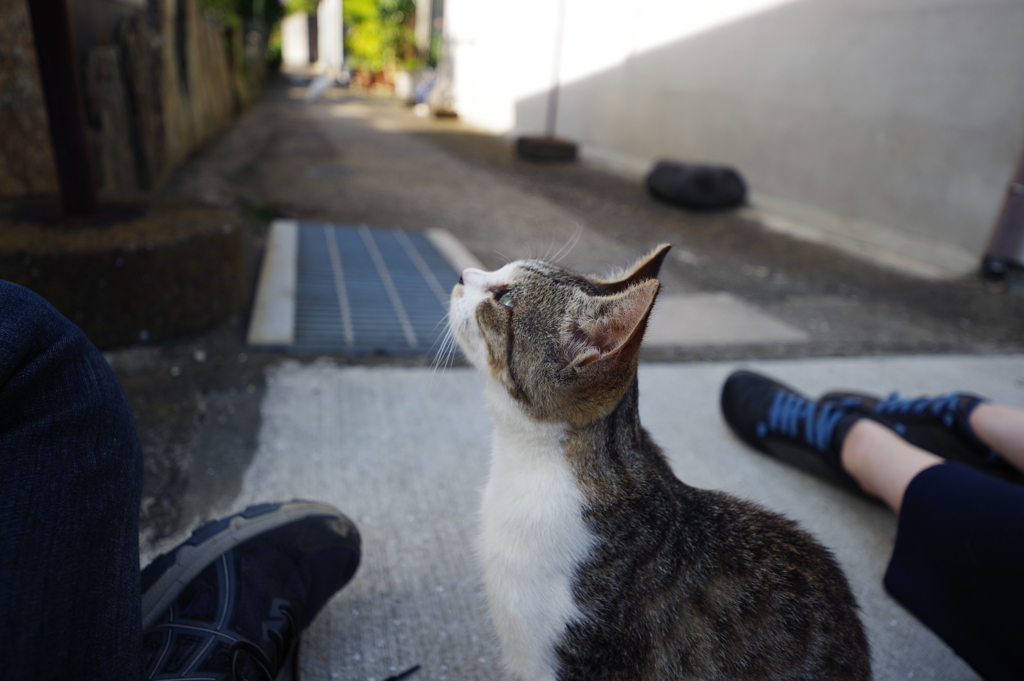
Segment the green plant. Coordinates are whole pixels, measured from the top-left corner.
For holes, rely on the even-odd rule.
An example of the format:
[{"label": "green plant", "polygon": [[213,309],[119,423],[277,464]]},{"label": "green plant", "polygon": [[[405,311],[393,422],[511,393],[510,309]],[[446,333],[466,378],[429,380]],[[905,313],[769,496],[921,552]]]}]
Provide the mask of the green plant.
[{"label": "green plant", "polygon": [[239,0],[199,0],[198,4],[200,9],[217,17],[224,26],[232,28],[237,28],[241,26],[243,22],[243,15]]},{"label": "green plant", "polygon": [[280,25],[278,24],[272,28],[267,41],[267,67],[273,71],[279,70],[283,61],[283,49]]},{"label": "green plant", "polygon": [[[265,37],[272,38],[286,9],[276,0],[197,0],[200,10],[214,16],[228,29],[232,31],[259,29]],[[266,58],[268,66],[272,69],[277,69],[281,62],[280,40],[275,44],[268,40]],[[288,3],[304,3],[315,10],[318,0],[288,0]],[[241,62],[243,70],[249,66],[244,59]]]},{"label": "green plant", "polygon": [[415,5],[414,0],[346,0],[343,5],[343,18],[345,27],[345,50],[349,68],[374,74],[379,73],[388,67],[404,64],[415,57],[414,36],[413,28]]},{"label": "green plant", "polygon": [[[277,0],[198,0],[198,5],[201,10],[217,17],[227,28],[239,28],[248,22],[256,22],[263,25],[267,30],[276,25],[284,15],[285,9]],[[290,0],[285,4],[300,3],[305,3],[312,7],[313,13],[319,0]]]},{"label": "green plant", "polygon": [[281,3],[285,15],[301,12],[311,15],[316,15],[319,0],[286,0]]}]

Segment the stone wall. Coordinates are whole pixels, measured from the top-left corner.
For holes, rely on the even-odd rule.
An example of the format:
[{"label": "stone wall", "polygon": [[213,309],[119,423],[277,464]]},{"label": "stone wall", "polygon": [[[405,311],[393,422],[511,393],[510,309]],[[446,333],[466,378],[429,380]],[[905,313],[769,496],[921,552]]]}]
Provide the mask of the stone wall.
[{"label": "stone wall", "polygon": [[39,82],[38,71],[27,6],[23,0],[3,0],[0,4],[0,198],[14,196],[57,192],[57,179],[54,169],[42,89]]},{"label": "stone wall", "polygon": [[[141,198],[158,185],[198,146],[226,125],[259,90],[265,73],[259,39],[247,45],[241,28],[230,29],[199,9],[195,0],[150,0],[149,11],[122,12],[110,29],[90,34],[76,45],[83,58],[79,68],[84,90],[91,150],[101,197],[108,200],[131,200]],[[0,133],[0,198],[55,193],[57,188],[26,0],[5,0],[0,5]],[[97,35],[106,36],[95,44],[87,43]]]}]

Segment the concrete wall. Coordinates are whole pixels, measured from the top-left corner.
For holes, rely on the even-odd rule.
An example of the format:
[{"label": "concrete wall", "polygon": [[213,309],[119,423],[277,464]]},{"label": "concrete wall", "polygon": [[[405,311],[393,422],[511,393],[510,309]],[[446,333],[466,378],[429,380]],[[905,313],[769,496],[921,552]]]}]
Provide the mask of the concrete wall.
[{"label": "concrete wall", "polygon": [[336,73],[340,71],[344,62],[342,0],[321,0],[317,12],[318,61],[324,67]]},{"label": "concrete wall", "polygon": [[320,70],[327,70],[336,74],[340,72],[344,64],[342,0],[320,0],[316,14],[312,16],[302,12],[295,12],[284,17],[281,24],[282,42],[282,60],[284,68],[302,70],[314,65]]},{"label": "concrete wall", "polygon": [[297,12],[284,17],[281,24],[282,50],[282,60],[284,68],[301,68],[308,67],[311,57],[309,33],[310,29],[309,16],[303,12]]},{"label": "concrete wall", "polygon": [[[658,157],[730,163],[744,172],[759,202],[842,224],[875,225],[979,255],[990,232],[1024,138],[1024,4],[1018,0],[670,0],[521,0],[515,4],[446,0],[446,23],[453,51],[456,107],[462,118],[495,131],[542,133],[551,83],[561,83],[556,133],[580,142],[583,153],[639,175]],[[564,5],[564,29],[558,57],[559,12]]]}]

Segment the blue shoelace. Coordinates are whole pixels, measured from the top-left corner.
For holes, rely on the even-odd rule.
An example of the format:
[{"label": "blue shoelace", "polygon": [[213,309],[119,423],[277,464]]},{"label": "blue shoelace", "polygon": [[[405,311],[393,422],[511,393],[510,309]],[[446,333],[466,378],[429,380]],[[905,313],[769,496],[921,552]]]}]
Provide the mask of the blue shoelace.
[{"label": "blue shoelace", "polygon": [[[900,399],[898,392],[893,392],[889,397],[875,404],[874,412],[884,414],[905,414],[922,415],[929,411],[932,416],[941,419],[946,428],[953,428],[956,418],[959,401],[963,394],[956,392],[931,398],[925,397],[910,399]],[[984,444],[974,436],[975,440],[988,451],[983,456],[984,460],[990,463],[1000,459],[999,454],[993,449]],[[906,432],[906,426],[901,423],[894,423],[894,429],[902,435]]]},{"label": "blue shoelace", "polygon": [[778,390],[775,394],[767,415],[767,422],[758,422],[756,429],[757,435],[762,438],[772,432],[788,436],[798,440],[801,436],[801,425],[803,439],[812,447],[824,454],[831,444],[834,431],[837,424],[849,412],[840,405],[829,401],[819,405],[807,399],[783,390]]},{"label": "blue shoelace", "polygon": [[955,421],[956,411],[962,393],[952,393],[931,398],[925,397],[910,399],[900,399],[898,392],[893,392],[889,397],[875,404],[874,411],[881,414],[911,414],[920,415],[930,412],[933,416],[941,418],[946,427],[952,427]]}]

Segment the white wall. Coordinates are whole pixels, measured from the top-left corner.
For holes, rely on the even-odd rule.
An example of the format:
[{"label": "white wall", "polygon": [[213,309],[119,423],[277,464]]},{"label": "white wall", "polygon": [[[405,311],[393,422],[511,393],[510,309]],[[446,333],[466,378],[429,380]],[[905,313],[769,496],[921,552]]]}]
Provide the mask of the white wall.
[{"label": "white wall", "polygon": [[308,15],[303,12],[289,14],[283,18],[281,26],[282,38],[282,62],[285,67],[308,67],[310,60]]},{"label": "white wall", "polygon": [[433,0],[416,0],[415,5],[415,38],[417,50],[424,51],[429,50],[432,24],[432,8]]},{"label": "white wall", "polygon": [[[981,254],[1024,138],[1024,2],[1017,0],[605,0],[566,0],[557,134],[579,141],[585,154],[639,170],[664,157],[735,164],[747,178],[756,196],[808,209],[812,213],[879,225]],[[453,48],[456,106],[463,119],[493,130],[516,133],[543,133],[547,93],[555,77],[555,37],[560,0],[519,0],[515,3],[446,0],[446,22]]]},{"label": "white wall", "polygon": [[318,6],[317,15],[318,61],[321,65],[338,72],[341,68],[344,61],[343,34],[342,0],[321,0]]}]

